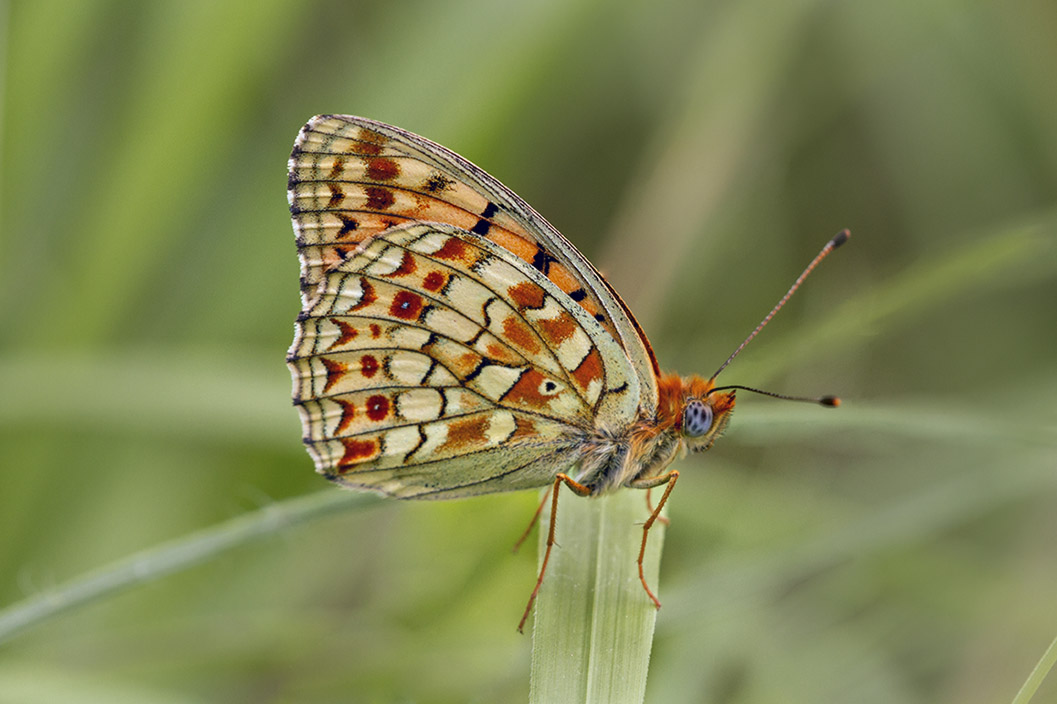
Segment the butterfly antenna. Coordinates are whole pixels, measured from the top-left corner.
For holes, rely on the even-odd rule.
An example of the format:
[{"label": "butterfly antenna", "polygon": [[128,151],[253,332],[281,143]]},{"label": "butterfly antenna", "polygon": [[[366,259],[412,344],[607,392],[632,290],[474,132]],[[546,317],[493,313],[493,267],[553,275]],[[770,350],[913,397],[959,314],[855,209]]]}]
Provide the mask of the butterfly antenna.
[{"label": "butterfly antenna", "polygon": [[[827,243],[800,275],[786,293],[751,333],[723,363],[712,376],[711,380],[715,379],[733,360],[752,339],[756,336],[786,303],[816,266],[834,250],[846,242],[850,236],[850,230],[844,229]],[[738,387],[746,390],[782,398],[791,398],[791,400],[815,400],[813,399],[796,399],[745,387]],[[837,405],[835,404],[822,404],[826,405]]]},{"label": "butterfly antenna", "polygon": [[741,385],[727,385],[729,386],[715,387],[708,391],[709,395],[713,393],[725,390],[742,390],[751,392],[784,400],[811,403],[829,407],[837,407],[841,405],[841,401],[839,397],[834,396],[808,397],[786,395]]}]

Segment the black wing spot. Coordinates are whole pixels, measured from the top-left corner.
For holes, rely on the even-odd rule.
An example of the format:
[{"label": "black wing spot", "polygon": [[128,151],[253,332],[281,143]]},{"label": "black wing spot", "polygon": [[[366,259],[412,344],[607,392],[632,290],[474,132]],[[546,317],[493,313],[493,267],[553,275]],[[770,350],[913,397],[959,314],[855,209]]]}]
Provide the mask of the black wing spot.
[{"label": "black wing spot", "polygon": [[[447,408],[448,400],[446,395],[441,389],[440,393],[441,401],[440,411],[437,417],[442,418],[446,417],[447,413]],[[436,362],[434,359],[434,365]]]},{"label": "black wing spot", "polygon": [[427,442],[427,437],[421,425],[418,426],[419,437],[417,442],[413,448],[404,456],[404,462],[408,463],[412,455],[413,455]]},{"label": "black wing spot", "polygon": [[432,173],[425,183],[424,188],[425,191],[432,194],[447,190],[454,181],[440,173]]},{"label": "black wing spot", "polygon": [[[431,357],[430,360],[430,365],[425,374],[424,374],[420,383],[424,384],[428,383],[429,378],[433,374],[439,364],[436,359]],[[442,408],[446,404],[446,400],[442,392],[441,394],[442,402]],[[442,413],[437,417],[443,417],[443,413]]]},{"label": "black wing spot", "polygon": [[491,328],[492,320],[488,310],[489,306],[496,302],[500,302],[499,298],[495,296],[491,296],[482,306],[481,309],[484,320],[482,327],[483,330],[487,330]]},{"label": "black wing spot", "polygon": [[337,217],[341,220],[342,225],[337,234],[338,237],[342,237],[358,229],[360,223],[354,218],[341,213],[337,213]]},{"label": "black wing spot", "polygon": [[463,379],[463,383],[469,382],[476,378],[482,372],[485,367],[490,366],[487,360],[482,358],[476,367]]},{"label": "black wing spot", "polygon": [[542,247],[538,247],[531,264],[538,270],[545,275],[548,275],[551,264],[557,262],[558,260],[547,252]]},{"label": "black wing spot", "polygon": [[586,299],[587,295],[586,291],[582,287],[568,293],[574,302],[581,302]]},{"label": "black wing spot", "polygon": [[487,234],[493,224],[490,220],[498,211],[498,206],[493,202],[489,201],[485,208],[480,215],[478,221],[471,230],[474,234],[483,235]]}]

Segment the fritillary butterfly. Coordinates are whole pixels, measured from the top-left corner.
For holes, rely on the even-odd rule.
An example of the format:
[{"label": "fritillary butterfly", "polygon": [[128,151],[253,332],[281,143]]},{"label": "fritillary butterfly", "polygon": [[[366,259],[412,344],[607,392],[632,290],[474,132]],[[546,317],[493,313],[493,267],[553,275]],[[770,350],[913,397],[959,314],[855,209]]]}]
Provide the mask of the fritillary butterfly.
[{"label": "fritillary butterfly", "polygon": [[[643,586],[654,605],[661,606],[642,575],[642,557],[648,533],[680,474],[668,467],[685,452],[707,450],[725,428],[735,404],[736,386],[716,387],[716,376],[773,315],[817,263],[847,238],[846,231],[831,240],[761,324],[711,378],[662,373],[646,336],[616,292],[580,252],[529,205],[494,178],[448,149],[399,128],[359,117],[322,114],[301,129],[289,161],[288,196],[301,264],[302,309],[287,360],[293,379],[293,398],[303,422],[304,442],[319,472],[342,485],[404,499],[444,499],[551,485],[552,517],[561,483],[585,497],[625,488],[666,487],[644,526],[638,567]],[[540,587],[553,543],[553,519],[543,563],[525,617]],[[838,399],[826,397],[814,401],[833,406]]]}]

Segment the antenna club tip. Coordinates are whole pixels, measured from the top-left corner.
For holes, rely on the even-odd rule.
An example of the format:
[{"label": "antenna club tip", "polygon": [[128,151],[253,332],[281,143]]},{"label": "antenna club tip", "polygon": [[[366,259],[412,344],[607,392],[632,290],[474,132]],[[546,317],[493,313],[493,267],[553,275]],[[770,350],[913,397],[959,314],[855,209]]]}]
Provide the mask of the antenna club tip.
[{"label": "antenna club tip", "polygon": [[834,249],[842,245],[850,238],[851,234],[849,229],[843,229],[829,243],[830,247]]},{"label": "antenna club tip", "polygon": [[841,404],[841,398],[834,396],[824,396],[819,399],[819,404],[824,406],[831,407],[839,407]]}]

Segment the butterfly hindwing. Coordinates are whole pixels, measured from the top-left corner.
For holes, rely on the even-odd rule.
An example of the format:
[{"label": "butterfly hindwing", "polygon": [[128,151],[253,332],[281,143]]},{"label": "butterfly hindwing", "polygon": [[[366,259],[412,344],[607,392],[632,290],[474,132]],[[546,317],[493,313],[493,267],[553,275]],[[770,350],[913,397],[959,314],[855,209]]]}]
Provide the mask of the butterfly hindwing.
[{"label": "butterfly hindwing", "polygon": [[539,486],[577,463],[582,439],[594,431],[598,417],[634,418],[639,397],[638,381],[623,352],[604,328],[536,269],[525,267],[518,257],[477,234],[448,225],[416,224],[384,230],[324,274],[300,318],[288,361],[294,377],[294,397],[302,415],[307,444],[319,471],[346,484],[404,497],[444,497]]}]

